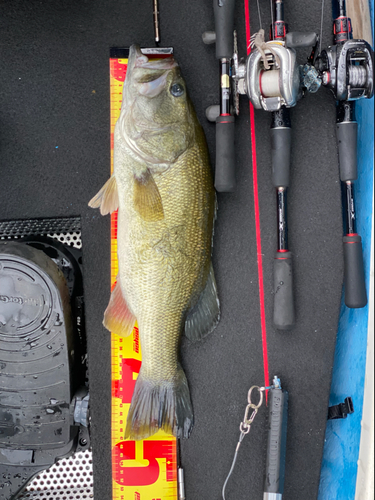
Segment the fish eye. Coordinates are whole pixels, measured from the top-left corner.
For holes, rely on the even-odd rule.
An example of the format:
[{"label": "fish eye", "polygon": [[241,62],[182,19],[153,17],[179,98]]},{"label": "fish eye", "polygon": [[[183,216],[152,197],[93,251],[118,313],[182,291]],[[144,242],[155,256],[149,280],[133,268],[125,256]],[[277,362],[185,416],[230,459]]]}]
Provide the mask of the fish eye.
[{"label": "fish eye", "polygon": [[170,91],[173,96],[175,97],[179,97],[183,95],[184,93],[184,88],[181,84],[177,83],[175,83],[170,87]]}]

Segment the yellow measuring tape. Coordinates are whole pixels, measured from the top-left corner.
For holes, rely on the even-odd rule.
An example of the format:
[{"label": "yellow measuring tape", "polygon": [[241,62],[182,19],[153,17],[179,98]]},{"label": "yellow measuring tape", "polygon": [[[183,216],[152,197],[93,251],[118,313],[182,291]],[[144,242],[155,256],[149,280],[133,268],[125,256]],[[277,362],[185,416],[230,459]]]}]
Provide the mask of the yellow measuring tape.
[{"label": "yellow measuring tape", "polygon": [[[127,416],[137,376],[139,372],[142,358],[137,323],[131,335],[125,338],[111,334],[112,395],[111,420],[113,500],[177,500],[177,472],[176,439],[161,431],[144,441],[124,441],[124,435]],[[113,172],[114,128],[121,110],[123,84],[126,76],[127,58],[110,57],[110,116],[111,138],[111,175]],[[113,290],[118,272],[117,249],[117,211],[111,215],[111,286]]]}]

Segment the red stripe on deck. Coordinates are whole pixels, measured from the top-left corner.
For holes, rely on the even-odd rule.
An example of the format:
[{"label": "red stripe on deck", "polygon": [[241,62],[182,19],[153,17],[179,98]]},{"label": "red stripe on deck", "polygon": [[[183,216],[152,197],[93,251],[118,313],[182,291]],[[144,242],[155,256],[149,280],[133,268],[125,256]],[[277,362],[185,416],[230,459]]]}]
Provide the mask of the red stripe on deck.
[{"label": "red stripe on deck", "polygon": [[[257,163],[256,146],[255,123],[254,109],[252,104],[249,102],[250,112],[250,125],[253,177],[254,207],[256,232],[257,254],[259,288],[260,312],[261,325],[264,373],[264,383],[266,387],[270,385],[269,380],[268,353],[267,346],[266,323],[264,299],[264,288],[263,273],[262,256],[261,237],[260,218],[259,203],[258,186]],[[250,45],[250,23],[249,0],[244,0],[246,32],[247,54],[249,54],[251,50]]]}]

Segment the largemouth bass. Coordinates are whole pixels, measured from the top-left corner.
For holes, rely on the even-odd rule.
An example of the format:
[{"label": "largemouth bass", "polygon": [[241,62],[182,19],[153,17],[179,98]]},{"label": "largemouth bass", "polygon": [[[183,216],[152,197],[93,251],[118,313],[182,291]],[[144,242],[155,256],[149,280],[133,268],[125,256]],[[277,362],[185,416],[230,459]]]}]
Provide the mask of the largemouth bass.
[{"label": "largemouth bass", "polygon": [[102,322],[107,329],[121,336],[130,335],[137,319],[142,352],[142,365],[135,387],[127,420],[125,438],[140,440],[152,435],[160,429],[179,437],[189,437],[193,424],[193,412],[187,380],[178,360],[179,339],[183,333],[191,340],[198,340],[213,330],[219,321],[220,312],[216,286],[211,260],[213,227],[216,208],[216,199],[204,133],[198,121],[178,66],[173,58],[150,60],[142,54],[138,46],[133,45],[130,50],[121,111],[114,133],[114,174],[89,204],[106,214],[118,209],[118,252],[119,274]]}]

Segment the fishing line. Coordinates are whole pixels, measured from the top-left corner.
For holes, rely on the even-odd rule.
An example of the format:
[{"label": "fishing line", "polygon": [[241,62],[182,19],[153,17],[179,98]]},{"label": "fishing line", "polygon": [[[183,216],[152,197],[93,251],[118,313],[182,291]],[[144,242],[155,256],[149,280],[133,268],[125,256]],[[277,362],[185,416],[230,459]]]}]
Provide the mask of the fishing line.
[{"label": "fishing line", "polygon": [[246,434],[241,434],[240,437],[239,441],[237,445],[235,453],[230,470],[224,483],[222,491],[222,496],[223,500],[226,500],[225,495],[225,490],[229,479],[232,474],[233,471],[237,460],[239,447],[245,435]]},{"label": "fishing line", "polygon": [[259,20],[259,29],[262,29],[262,25],[261,16],[260,7],[259,0],[257,0],[257,5]]},{"label": "fishing line", "polygon": [[[236,447],[234,456],[231,467],[223,486],[222,492],[222,496],[223,500],[226,500],[225,495],[225,490],[229,479],[234,469],[237,459],[240,446],[245,436],[250,432],[251,426],[257,414],[258,410],[263,404],[263,393],[267,390],[272,388],[274,386],[266,387],[252,386],[248,392],[248,404],[247,404],[243,420],[239,426],[240,430],[240,436]],[[259,397],[259,402],[256,404],[251,402],[251,395],[253,390],[257,390]],[[250,417],[249,416],[250,410],[252,410]]]}]

